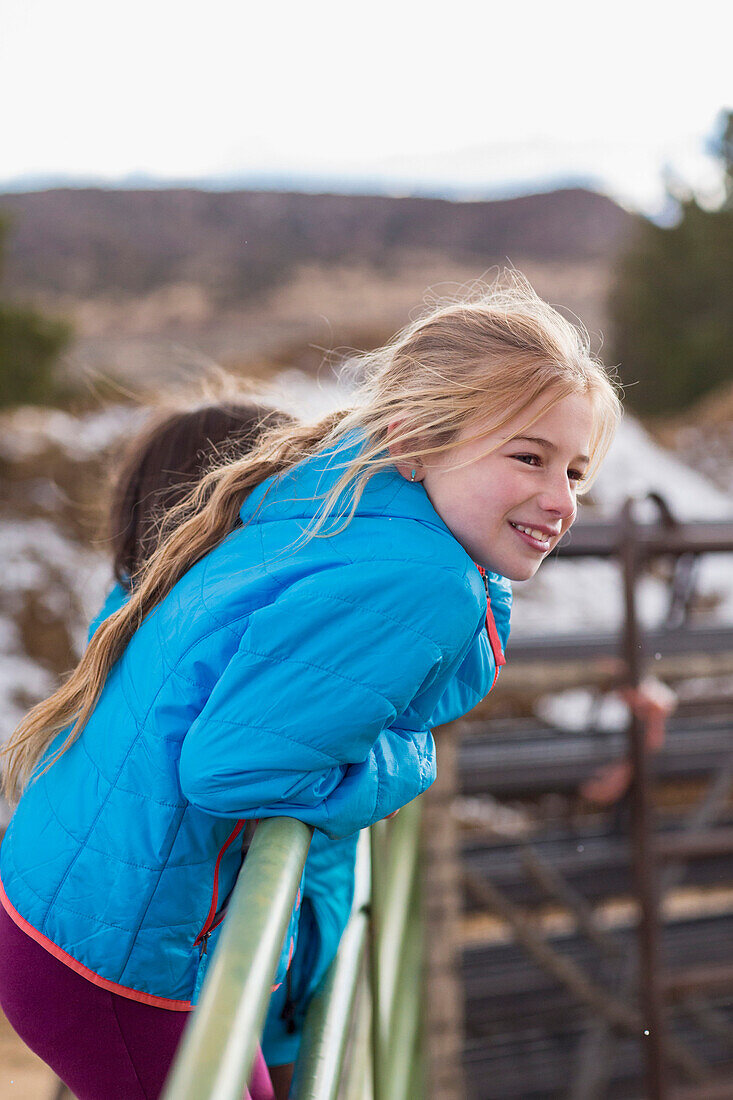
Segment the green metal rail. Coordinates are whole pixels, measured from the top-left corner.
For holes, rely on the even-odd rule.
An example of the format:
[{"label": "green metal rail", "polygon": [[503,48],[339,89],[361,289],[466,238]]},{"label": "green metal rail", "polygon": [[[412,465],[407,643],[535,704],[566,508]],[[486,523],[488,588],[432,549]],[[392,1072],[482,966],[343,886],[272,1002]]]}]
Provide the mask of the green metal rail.
[{"label": "green metal rail", "polygon": [[[354,906],[336,957],[308,1011],[291,1094],[293,1100],[410,1100],[423,1096],[422,1061],[420,1056],[421,944],[418,860],[420,809],[418,800],[403,808],[393,821],[380,823],[361,834],[358,846]],[[240,1100],[251,1069],[267,1010],[272,982],[310,842],[311,829],[294,819],[282,818],[260,822],[234,891],[223,930],[199,1000],[161,1100]]]},{"label": "green metal rail", "polygon": [[163,1092],[163,1100],[241,1100],[253,1064],[257,1043],[264,1023],[272,983],[313,831],[295,819],[277,818],[259,823],[234,891],[215,957],[206,975],[200,1000]]}]

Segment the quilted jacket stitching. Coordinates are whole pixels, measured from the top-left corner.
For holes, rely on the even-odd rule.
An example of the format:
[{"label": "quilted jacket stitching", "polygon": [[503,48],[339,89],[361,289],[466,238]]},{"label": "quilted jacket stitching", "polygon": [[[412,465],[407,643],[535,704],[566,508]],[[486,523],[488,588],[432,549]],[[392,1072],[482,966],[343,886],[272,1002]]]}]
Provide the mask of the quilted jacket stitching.
[{"label": "quilted jacket stitching", "polygon": [[[53,897],[48,905],[40,931],[44,933],[48,913],[57,902],[58,896],[63,889],[68,878],[81,854],[84,850],[89,838],[106,806],[112,792],[117,789],[117,784],[133,749],[137,744],[158,699],[171,676],[171,671],[164,677],[154,695],[141,723],[136,722],[133,717],[135,728],[135,734],[120,764],[116,779],[110,783],[110,789],[101,801],[97,812],[87,831],[85,838],[78,843],[79,847],[59,882]],[[219,628],[217,627],[205,635],[192,641],[180,656],[180,660],[184,660],[193,649],[201,642],[215,634]],[[201,709],[207,704],[205,699]]]},{"label": "quilted jacket stitching", "polygon": [[[290,583],[284,582],[272,571],[271,564],[281,560],[281,556],[291,547],[282,548],[280,556],[269,559],[265,550],[263,529],[259,527],[261,558],[260,567],[267,577],[276,585],[278,590],[273,599],[270,603],[254,608],[253,612],[261,609],[265,606],[270,606],[292,587]],[[321,549],[332,554],[332,560],[330,564],[319,569],[317,574],[310,574],[310,576],[329,573],[333,570],[339,568],[347,568],[355,565],[351,558],[340,547],[338,554],[334,549],[325,535],[321,541]],[[297,544],[297,540],[293,540],[293,545]]]},{"label": "quilted jacket stitching", "polygon": [[[160,925],[146,925],[144,931],[155,931],[167,929],[190,927],[193,934],[200,926],[200,919],[193,920],[189,918],[182,922],[167,921]],[[130,927],[107,921],[97,915],[94,918],[106,927],[131,934],[136,938],[142,930],[142,925],[136,928]],[[47,900],[37,892],[22,872],[11,853],[11,859],[15,873],[23,882],[27,890],[44,904]],[[57,901],[54,907],[64,911],[86,919],[89,914],[80,912],[62,901]]]},{"label": "quilted jacket stitching", "polygon": [[[51,906],[47,898],[44,898],[31,884],[18,866],[11,849],[10,856],[16,874],[24,883],[29,892],[33,894],[40,901],[50,910]],[[97,914],[94,919],[105,926],[127,932],[132,933],[135,929],[122,925],[106,921]],[[54,900],[53,903],[54,908],[62,909],[82,917],[86,920],[89,914],[79,912],[62,901]]]},{"label": "quilted jacket stitching", "polygon": [[[144,730],[148,719],[158,699],[168,682],[170,676],[165,676],[149,705],[143,720],[138,726],[136,722],[136,732],[130,743],[118,770],[115,782],[101,801],[96,815],[90,825],[85,837],[60,880],[49,906],[49,910],[53,907],[74,866],[81,855],[88,840],[97,822],[104,811],[112,791],[123,771],[128,759]],[[46,921],[48,916],[47,911],[40,931],[45,932]],[[184,653],[186,654],[195,647],[193,642]]]},{"label": "quilted jacket stitching", "polygon": [[286,658],[272,656],[271,654],[260,652],[248,646],[246,652],[255,657],[277,664],[291,664],[311,668],[329,675],[367,691],[392,707],[391,701],[379,691],[362,681],[356,680],[334,669],[311,662],[297,659],[290,656]]},{"label": "quilted jacket stitching", "polygon": [[[204,559],[199,595],[202,606],[213,622],[217,624],[219,628],[225,630],[238,640],[241,635],[231,627],[231,622],[239,621],[240,617],[227,622],[219,619],[210,608],[207,603],[204,590],[205,588],[205,583],[211,563],[211,556]],[[252,613],[248,611],[244,617],[248,617]]]},{"label": "quilted jacket stitching", "polygon": [[327,593],[318,593],[316,599],[321,600],[329,600],[342,603],[348,606],[353,606],[401,627],[406,632],[412,633],[428,642],[442,654],[441,646],[430,636],[404,620],[390,615],[359,600],[352,600],[345,597]]},{"label": "quilted jacket stitching", "polygon": [[168,859],[176,841],[186,814],[186,807],[184,806],[169,845],[164,864],[160,869],[157,878],[149,895],[147,903],[137,923],[134,935],[131,939],[126,955],[122,963],[119,973],[119,982],[123,985],[122,979],[134,948],[139,934],[144,925],[146,916],[154,899],[166,868]]},{"label": "quilted jacket stitching", "polygon": [[173,809],[183,808],[186,804],[185,800],[181,802],[173,802],[157,799],[151,795],[146,791],[134,791],[120,786],[119,783],[114,783],[108,779],[97,763],[91,755],[88,748],[83,739],[80,739],[79,743],[90,762],[98,774],[109,787],[120,793],[124,793],[142,800],[149,803]]},{"label": "quilted jacket stitching", "polygon": [[[100,849],[89,843],[87,843],[87,850],[94,852],[109,860],[125,865],[152,872],[159,872],[161,864],[149,865],[127,860],[118,855],[107,850]],[[163,869],[177,869],[207,865],[212,861],[210,856],[201,860],[189,861],[180,864],[171,862],[169,858],[165,863]],[[47,790],[46,796],[50,812],[62,830],[77,844],[78,840],[59,816],[51,804]]]},{"label": "quilted jacket stitching", "polygon": [[343,761],[312,744],[300,740],[285,733],[281,730],[263,726],[249,722],[241,722],[215,717],[207,720],[216,725],[222,725],[242,729],[249,729],[261,731],[283,739],[301,748],[306,748],[323,757],[330,764],[338,766],[342,765]]},{"label": "quilted jacket stitching", "polygon": [[[167,659],[164,647],[159,644],[159,650],[162,662],[169,675],[177,676],[193,686],[205,690],[211,687],[211,683],[203,683],[193,679],[181,671],[179,667],[199,643],[207,640],[223,630],[235,637],[239,643],[244,633],[238,633],[227,626],[217,622],[216,626],[211,630],[192,643],[176,662],[172,664]],[[251,610],[244,614],[232,619],[232,623],[238,622],[251,616]],[[160,640],[160,622],[155,626]]]}]

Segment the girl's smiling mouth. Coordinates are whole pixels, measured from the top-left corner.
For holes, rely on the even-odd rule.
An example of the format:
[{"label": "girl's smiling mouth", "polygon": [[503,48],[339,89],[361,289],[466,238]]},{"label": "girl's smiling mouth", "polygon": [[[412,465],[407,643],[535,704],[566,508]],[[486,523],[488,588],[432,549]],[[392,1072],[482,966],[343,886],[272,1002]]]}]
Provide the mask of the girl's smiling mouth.
[{"label": "girl's smiling mouth", "polygon": [[551,535],[543,529],[517,523],[513,521],[509,521],[510,525],[525,542],[534,548],[542,552],[548,551],[551,546]]}]

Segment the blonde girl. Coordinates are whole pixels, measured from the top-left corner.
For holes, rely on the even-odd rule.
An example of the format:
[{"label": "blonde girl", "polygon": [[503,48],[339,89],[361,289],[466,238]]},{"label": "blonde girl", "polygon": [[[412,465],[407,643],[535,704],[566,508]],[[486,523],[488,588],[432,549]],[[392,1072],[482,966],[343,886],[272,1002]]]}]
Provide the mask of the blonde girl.
[{"label": "blonde girl", "polygon": [[[575,519],[577,495],[590,485],[613,435],[621,407],[614,387],[580,331],[537,296],[523,278],[513,274],[481,293],[431,309],[383,348],[359,359],[360,383],[350,406],[309,426],[287,425],[268,430],[250,453],[206,475],[143,570],[126,604],[99,625],[81,662],[56,694],[33,709],[8,745],[5,781],[9,796],[20,799],[1,852],[0,1000],[12,1024],[83,1100],[109,1096],[109,1081],[126,1072],[125,1097],[156,1096],[215,943],[240,861],[246,820],[284,814],[302,819],[334,838],[348,838],[422,793],[436,775],[432,727],[470,710],[492,687],[505,655],[513,580],[530,578]],[[19,940],[37,953],[30,979],[18,977]],[[102,1066],[84,1066],[89,1044],[107,1043]],[[287,938],[277,980],[283,979],[295,937]]]}]

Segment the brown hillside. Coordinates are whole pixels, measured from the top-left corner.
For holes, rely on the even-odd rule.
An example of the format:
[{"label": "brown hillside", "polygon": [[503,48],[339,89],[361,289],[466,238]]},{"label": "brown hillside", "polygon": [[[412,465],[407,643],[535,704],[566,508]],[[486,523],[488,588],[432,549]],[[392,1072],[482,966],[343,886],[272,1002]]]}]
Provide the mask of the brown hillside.
[{"label": "brown hillside", "polygon": [[453,202],[435,199],[258,192],[212,192],[189,190],[149,190],[62,189],[0,196],[0,209],[11,215],[12,225],[7,248],[5,286],[11,294],[46,294],[88,298],[110,290],[139,296],[169,284],[197,284],[226,302],[238,301],[286,280],[291,271],[305,264],[346,264],[389,269],[393,255],[425,249],[453,260],[492,262],[579,262],[610,258],[627,235],[635,218],[607,197],[582,189],[570,189],[494,202]]}]

